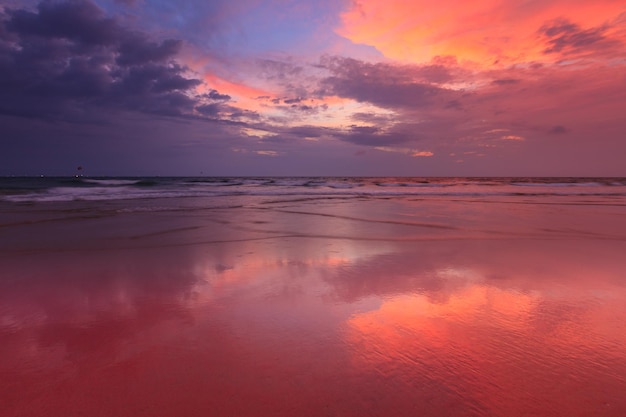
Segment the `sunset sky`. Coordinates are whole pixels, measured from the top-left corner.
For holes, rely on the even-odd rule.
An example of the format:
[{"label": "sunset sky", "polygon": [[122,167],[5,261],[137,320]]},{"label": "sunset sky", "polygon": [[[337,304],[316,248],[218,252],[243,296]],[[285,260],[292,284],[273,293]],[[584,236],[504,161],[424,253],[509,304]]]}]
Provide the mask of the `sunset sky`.
[{"label": "sunset sky", "polygon": [[499,176],[626,176],[626,3],[622,0],[482,0],[478,1],[372,0],[189,0],[172,2],[160,0],[34,1],[4,0],[0,6],[0,175],[73,175],[80,164],[85,175],[308,175]]}]

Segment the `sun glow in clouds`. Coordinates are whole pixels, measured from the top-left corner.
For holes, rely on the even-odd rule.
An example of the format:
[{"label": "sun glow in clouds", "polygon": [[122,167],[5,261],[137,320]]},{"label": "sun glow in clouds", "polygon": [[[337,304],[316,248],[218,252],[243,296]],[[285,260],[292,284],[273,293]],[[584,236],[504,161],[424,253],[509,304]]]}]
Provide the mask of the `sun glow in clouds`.
[{"label": "sun glow in clouds", "polygon": [[501,139],[511,141],[524,141],[525,139],[525,138],[521,136],[511,135],[505,135],[507,136],[502,136]]},{"label": "sun glow in clouds", "polygon": [[274,157],[279,156],[279,152],[271,150],[260,150],[255,152],[256,154],[266,156]]},{"label": "sun glow in clouds", "polygon": [[408,155],[412,157],[430,157],[434,156],[434,153],[429,151],[420,151],[415,149],[384,146],[379,146],[374,149],[385,152],[400,153]]},{"label": "sun glow in clouds", "polygon": [[[518,3],[502,0],[485,0],[477,2],[467,2],[455,0],[441,1],[435,3],[423,0],[371,0],[373,1],[354,2],[352,8],[342,14],[342,24],[338,32],[355,42],[373,45],[387,57],[404,61],[429,62],[434,56],[454,56],[460,61],[470,61],[485,66],[522,62],[551,60],[545,53],[551,49],[562,49],[560,42],[578,42],[582,44],[595,41],[592,35],[613,36],[625,39],[623,14],[626,10],[624,3],[607,0],[590,2],[578,0],[573,7],[571,2],[562,0]],[[544,34],[558,36],[558,40],[551,44],[542,39],[542,29]],[[554,24],[552,30],[545,24],[551,20]],[[563,29],[557,29],[559,22]]]},{"label": "sun glow in clouds", "polygon": [[[99,151],[97,174],[129,173],[188,174],[196,173],[258,175],[277,171],[300,176],[302,166],[319,175],[526,175],[623,176],[624,128],[623,108],[626,100],[623,77],[626,60],[626,6],[620,1],[478,1],[372,0],[348,3],[326,2],[228,2],[221,0],[180,4],[94,0],[59,1],[5,8],[0,20],[0,44],[9,45],[2,53],[4,87],[0,85],[0,122],[7,127],[9,145],[0,151],[0,170],[7,175],[22,173],[25,165],[39,173],[67,174],[68,159],[93,160],[92,146]],[[388,152],[426,159],[436,154],[481,155],[480,173],[444,159],[438,164],[392,163]],[[66,129],[93,138],[86,147],[76,147]],[[278,152],[283,157],[264,164],[264,151]],[[353,158],[370,148],[367,158]],[[152,150],[137,158],[138,149]],[[120,148],[110,149],[112,137]],[[50,145],[60,152],[46,153]],[[536,164],[523,163],[534,156]]]}]

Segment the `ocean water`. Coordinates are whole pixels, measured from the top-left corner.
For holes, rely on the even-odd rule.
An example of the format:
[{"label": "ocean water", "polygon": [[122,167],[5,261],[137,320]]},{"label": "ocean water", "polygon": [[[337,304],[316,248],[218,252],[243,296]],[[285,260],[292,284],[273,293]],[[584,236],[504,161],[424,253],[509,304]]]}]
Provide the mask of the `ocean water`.
[{"label": "ocean water", "polygon": [[324,196],[390,197],[399,196],[446,196],[487,197],[510,196],[579,196],[622,197],[626,195],[626,178],[409,178],[299,177],[252,178],[220,177],[138,177],[116,178],[56,177],[0,177],[0,199],[15,202],[93,201],[127,199],[170,198],[228,196],[287,196],[291,195]]},{"label": "ocean water", "polygon": [[0,416],[87,416],[413,416],[549,417],[626,416],[626,178],[87,178],[0,178]]}]

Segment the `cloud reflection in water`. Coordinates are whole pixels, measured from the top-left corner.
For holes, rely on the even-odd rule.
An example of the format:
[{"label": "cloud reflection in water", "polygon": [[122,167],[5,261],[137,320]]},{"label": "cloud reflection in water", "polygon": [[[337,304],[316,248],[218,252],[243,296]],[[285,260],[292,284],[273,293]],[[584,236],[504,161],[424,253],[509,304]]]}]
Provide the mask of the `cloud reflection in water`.
[{"label": "cloud reflection in water", "polygon": [[[626,367],[626,292],[623,281],[624,242],[586,239],[526,239],[387,241],[280,237],[268,240],[155,248],[27,254],[0,259],[4,277],[0,293],[0,382],[0,414],[9,416],[66,415],[168,416],[173,415],[302,415],[397,415],[513,416],[525,413],[540,416],[598,415],[617,416],[625,411]],[[196,236],[201,232],[181,229],[182,235]]]}]

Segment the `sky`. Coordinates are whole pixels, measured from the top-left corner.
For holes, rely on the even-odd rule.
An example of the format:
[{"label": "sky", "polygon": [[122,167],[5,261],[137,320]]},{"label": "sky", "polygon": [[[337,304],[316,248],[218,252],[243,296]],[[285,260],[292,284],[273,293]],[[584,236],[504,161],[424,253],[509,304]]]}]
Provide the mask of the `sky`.
[{"label": "sky", "polygon": [[440,0],[436,2],[421,0],[94,0],[55,1],[3,0],[0,6],[0,175],[74,175],[79,165],[84,175],[371,176],[626,176],[626,3],[622,0]]}]

